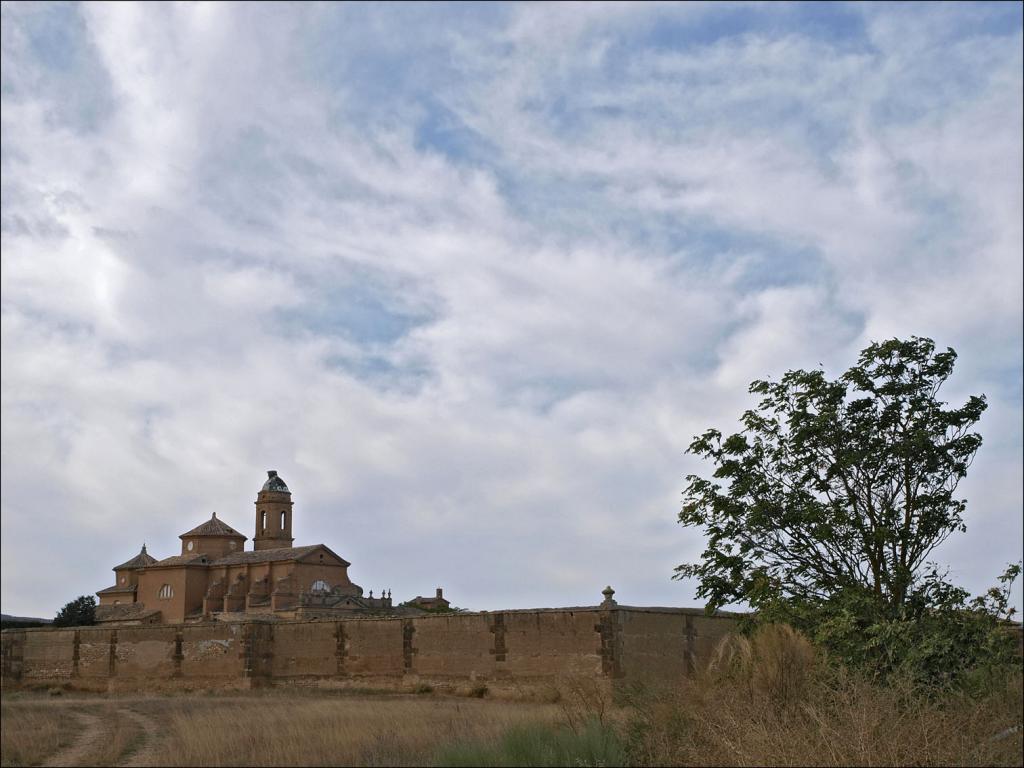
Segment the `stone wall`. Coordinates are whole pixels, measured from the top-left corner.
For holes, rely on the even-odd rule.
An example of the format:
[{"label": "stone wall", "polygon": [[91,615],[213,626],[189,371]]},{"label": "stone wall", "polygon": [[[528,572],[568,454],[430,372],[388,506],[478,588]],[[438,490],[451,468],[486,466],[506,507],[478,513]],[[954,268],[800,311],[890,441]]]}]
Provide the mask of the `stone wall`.
[{"label": "stone wall", "polygon": [[431,615],[412,618],[355,618],[329,621],[255,622],[251,621],[103,628],[6,630],[2,633],[3,685],[63,684],[90,689],[146,689],[156,687],[247,687],[272,684],[354,685],[370,687],[395,687],[422,682],[443,685],[477,680],[493,688],[547,685],[567,677],[623,682],[670,683],[690,673],[708,658],[717,641],[735,627],[735,615],[706,616],[700,610],[614,606],[609,608],[554,609]]}]

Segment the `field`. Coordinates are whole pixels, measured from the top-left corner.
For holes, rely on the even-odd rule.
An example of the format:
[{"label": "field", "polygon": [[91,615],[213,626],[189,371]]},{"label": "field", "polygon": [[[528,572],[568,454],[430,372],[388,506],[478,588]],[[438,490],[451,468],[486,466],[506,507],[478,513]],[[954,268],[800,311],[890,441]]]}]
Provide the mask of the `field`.
[{"label": "field", "polygon": [[336,694],[270,691],[262,693],[212,695],[120,696],[68,693],[55,697],[42,693],[5,693],[2,702],[2,765],[7,766],[34,765],[131,766],[202,765],[432,765],[441,748],[460,741],[493,741],[517,725],[555,723],[560,709],[550,704],[494,701],[478,698],[438,697],[428,694]]},{"label": "field", "polygon": [[927,687],[893,676],[884,684],[826,661],[802,635],[785,626],[766,626],[749,639],[732,635],[721,642],[704,670],[690,678],[656,690],[620,686],[613,701],[611,689],[600,680],[563,679],[532,695],[544,700],[495,699],[481,682],[444,692],[421,682],[403,692],[298,688],[138,695],[81,693],[61,690],[7,691],[2,695],[2,766],[50,765],[185,766],[397,765],[404,766],[497,766],[908,765],[1019,766],[1024,764],[1024,679],[1018,663],[977,675],[965,687]]},{"label": "field", "polygon": [[638,694],[615,705],[596,689],[566,687],[559,702],[546,703],[441,695],[427,689],[418,694],[273,690],[260,692],[109,695],[66,692],[7,692],[2,699],[2,766],[47,765],[117,766],[298,765],[570,765],[1022,765],[1021,679],[1013,679],[981,699],[908,700],[899,689],[877,687],[849,677],[810,682],[790,670],[770,671],[757,680],[708,679],[670,692]]}]

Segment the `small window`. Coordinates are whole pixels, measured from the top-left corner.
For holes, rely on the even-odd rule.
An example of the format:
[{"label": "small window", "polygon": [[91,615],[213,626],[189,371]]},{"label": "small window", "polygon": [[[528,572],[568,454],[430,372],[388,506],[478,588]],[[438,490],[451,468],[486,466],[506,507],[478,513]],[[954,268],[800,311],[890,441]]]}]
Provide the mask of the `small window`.
[{"label": "small window", "polygon": [[125,584],[126,582],[126,578],[125,576],[121,576],[120,578],[120,582],[121,584]]},{"label": "small window", "polygon": [[266,533],[267,523],[267,514],[264,509],[261,513],[261,526],[263,533]]},{"label": "small window", "polygon": [[233,551],[236,547],[236,543],[233,539],[229,543],[229,549]]},{"label": "small window", "polygon": [[173,588],[168,584],[164,584],[159,591],[159,598],[164,599],[170,599],[173,595]]},{"label": "small window", "polygon": [[120,604],[120,600],[114,600],[113,603],[115,606]]},{"label": "small window", "polygon": [[319,579],[314,581],[311,587],[311,591],[316,592],[325,592],[330,591],[330,588],[326,581]]},{"label": "small window", "polygon": [[286,531],[286,527],[287,513],[285,512],[281,512],[280,521],[280,531]]},{"label": "small window", "polygon": [[194,541],[189,540],[187,544],[187,550],[191,552],[194,548]]}]

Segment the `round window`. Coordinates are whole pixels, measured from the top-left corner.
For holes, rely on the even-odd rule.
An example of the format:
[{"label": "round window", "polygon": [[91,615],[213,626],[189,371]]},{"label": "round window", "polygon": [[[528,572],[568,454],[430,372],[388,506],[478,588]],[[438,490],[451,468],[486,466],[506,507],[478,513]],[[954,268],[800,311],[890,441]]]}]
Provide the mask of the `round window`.
[{"label": "round window", "polygon": [[194,548],[194,541],[189,541],[187,544],[187,550],[191,552]]},{"label": "round window", "polygon": [[120,581],[121,584],[125,584],[126,580],[127,579],[123,576],[121,576]]},{"label": "round window", "polygon": [[231,542],[230,540],[229,547],[232,551],[233,550],[236,548],[236,542],[232,540]]}]

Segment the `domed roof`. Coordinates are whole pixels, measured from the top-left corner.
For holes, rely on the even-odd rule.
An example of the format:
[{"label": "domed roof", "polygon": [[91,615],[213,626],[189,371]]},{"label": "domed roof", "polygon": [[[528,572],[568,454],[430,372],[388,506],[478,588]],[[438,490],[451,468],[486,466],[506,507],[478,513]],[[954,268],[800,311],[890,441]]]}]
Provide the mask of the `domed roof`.
[{"label": "domed roof", "polygon": [[215,511],[210,519],[202,524],[178,537],[183,539],[187,537],[200,536],[227,536],[246,539],[246,537],[216,517]]},{"label": "domed roof", "polygon": [[120,565],[116,566],[113,570],[123,570],[141,568],[157,562],[157,560],[148,554],[144,543],[140,553],[130,560]]},{"label": "domed roof", "polygon": [[291,494],[290,491],[282,478],[278,475],[276,470],[267,470],[268,478],[262,487],[261,491],[271,491]]}]

